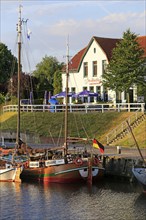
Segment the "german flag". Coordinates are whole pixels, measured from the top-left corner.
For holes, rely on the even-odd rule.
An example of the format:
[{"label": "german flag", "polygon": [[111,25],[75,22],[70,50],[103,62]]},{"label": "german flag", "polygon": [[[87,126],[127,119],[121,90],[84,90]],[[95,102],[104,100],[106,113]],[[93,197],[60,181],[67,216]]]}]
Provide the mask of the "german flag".
[{"label": "german flag", "polygon": [[94,138],[93,141],[93,147],[97,149],[99,149],[102,154],[104,153],[104,146]]}]

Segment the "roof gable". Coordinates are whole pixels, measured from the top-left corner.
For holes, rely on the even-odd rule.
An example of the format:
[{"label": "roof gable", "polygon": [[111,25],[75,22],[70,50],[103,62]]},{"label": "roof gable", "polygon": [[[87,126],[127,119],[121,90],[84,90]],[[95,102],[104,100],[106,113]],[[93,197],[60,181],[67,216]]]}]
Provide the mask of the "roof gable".
[{"label": "roof gable", "polygon": [[[106,55],[109,62],[112,56],[112,52],[114,48],[115,48],[117,43],[118,43],[123,39],[107,38],[93,36],[90,41],[87,47],[84,48],[77,53],[71,60],[69,66],[69,70],[72,72],[79,71],[79,69],[81,65],[82,61],[84,57],[91,45],[94,39],[96,41]],[[137,37],[138,42],[140,45],[144,50],[144,55],[146,58],[146,36],[141,36]]]},{"label": "roof gable", "polygon": [[115,48],[117,43],[121,41],[121,39],[104,38],[98,37],[94,37],[95,40],[99,45],[105,53],[106,55],[108,60],[110,60],[112,56],[112,52],[113,48]]},{"label": "roof gable", "polygon": [[108,60],[110,60],[112,55],[112,51],[115,46],[116,48],[116,43],[120,41],[120,39],[113,39],[109,38],[95,37],[96,36],[92,37],[87,47],[84,48],[77,53],[71,60],[69,67],[70,71],[74,72],[75,71],[79,71],[79,69],[81,65],[83,59],[85,55],[88,51],[88,50],[90,47],[93,41],[94,40],[95,40],[104,52],[106,55]]}]

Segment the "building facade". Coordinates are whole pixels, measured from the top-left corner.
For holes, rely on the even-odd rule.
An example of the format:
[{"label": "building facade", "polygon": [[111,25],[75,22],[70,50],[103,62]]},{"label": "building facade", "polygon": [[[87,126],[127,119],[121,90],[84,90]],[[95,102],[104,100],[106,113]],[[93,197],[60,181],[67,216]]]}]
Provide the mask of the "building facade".
[{"label": "building facade", "polygon": [[[83,90],[87,90],[98,93],[98,97],[85,97],[81,98],[82,103],[83,102],[92,102],[105,101],[111,102],[109,101],[116,103],[118,99],[121,102],[126,102],[126,94],[123,92],[119,94],[117,94],[113,91],[106,88],[102,85],[102,78],[106,67],[109,63],[112,55],[112,50],[116,47],[116,43],[117,43],[122,39],[116,39],[97,37],[94,36],[90,41],[87,47],[84,48],[75,55],[71,60],[69,64],[69,81],[68,83],[69,91],[77,93],[83,91]],[[137,89],[136,87],[132,87],[130,91],[130,102],[134,102],[137,101]],[[140,45],[144,48],[145,54],[146,57],[146,36],[142,36],[144,37],[138,37],[138,41]],[[66,84],[66,75],[64,72],[62,75],[63,92],[65,90]],[[70,98],[70,103],[75,101],[75,98]]]}]

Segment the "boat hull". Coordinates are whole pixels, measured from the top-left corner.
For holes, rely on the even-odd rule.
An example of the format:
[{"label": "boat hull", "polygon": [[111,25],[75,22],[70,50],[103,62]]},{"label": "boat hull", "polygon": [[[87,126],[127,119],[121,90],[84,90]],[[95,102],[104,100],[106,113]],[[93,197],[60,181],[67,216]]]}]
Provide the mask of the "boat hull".
[{"label": "boat hull", "polygon": [[0,172],[0,182],[14,182],[15,181],[16,173],[16,169],[14,168],[7,168],[5,169],[1,169]]},{"label": "boat hull", "polygon": [[[85,181],[88,177],[88,164],[86,163],[84,163],[81,165],[80,166],[73,163],[67,163],[69,164],[64,164],[51,166],[47,167],[31,168],[24,168],[20,176],[21,180],[24,181],[33,181],[56,183],[69,183],[80,182]],[[101,178],[103,176],[104,170],[94,166],[92,169],[92,174],[93,180]]]},{"label": "boat hull", "polygon": [[135,177],[138,181],[143,187],[144,191],[146,191],[146,168],[133,168],[132,171]]}]

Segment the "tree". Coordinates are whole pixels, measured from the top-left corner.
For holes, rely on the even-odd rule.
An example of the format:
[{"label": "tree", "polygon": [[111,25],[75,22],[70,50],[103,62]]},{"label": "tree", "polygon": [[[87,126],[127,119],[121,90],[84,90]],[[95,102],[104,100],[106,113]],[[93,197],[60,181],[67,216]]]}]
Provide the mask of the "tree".
[{"label": "tree", "polygon": [[[33,89],[32,87],[31,89],[31,85],[35,83],[32,82],[36,79],[32,77],[28,74],[22,73],[20,75],[20,98],[23,99],[29,99],[30,94],[30,91],[34,90]],[[17,93],[18,91],[17,92],[18,85],[17,87],[18,81],[18,77],[19,76],[15,75],[9,80],[8,85],[8,94],[6,95],[10,96],[14,96],[17,97]]]},{"label": "tree", "polygon": [[145,84],[144,77],[146,70],[146,60],[144,56],[144,52],[143,48],[141,48],[137,41],[137,35],[133,33],[130,32],[130,28],[123,34],[123,38],[118,44],[117,42],[116,48],[113,49],[112,57],[106,71],[103,76],[103,82],[104,86],[109,88],[112,90],[121,92],[125,91],[128,93],[129,89],[135,84],[138,86],[139,85],[143,85]]},{"label": "tree", "polygon": [[143,85],[139,85],[137,91],[138,96],[140,96],[144,97],[144,101],[146,104],[146,84],[145,86]]},{"label": "tree", "polygon": [[59,70],[57,70],[54,75],[54,80],[53,84],[54,90],[54,94],[60,93],[62,90],[62,72]]},{"label": "tree", "polygon": [[37,90],[39,94],[39,97],[43,97],[44,91],[46,90],[51,92],[52,95],[54,90],[53,86],[54,80],[54,75],[56,71],[61,70],[62,66],[55,57],[49,56],[51,57],[45,56],[40,63],[37,64],[36,69],[33,73],[33,77],[34,75],[37,79],[38,78]]},{"label": "tree", "polygon": [[0,93],[0,105],[5,102],[5,96]]},{"label": "tree", "polygon": [[5,94],[7,93],[7,89],[8,83],[12,75],[17,73],[18,64],[17,63],[17,58],[13,55],[12,54],[10,50],[8,50],[8,48],[5,44],[1,43],[0,44],[0,93],[1,91],[4,95]]}]

